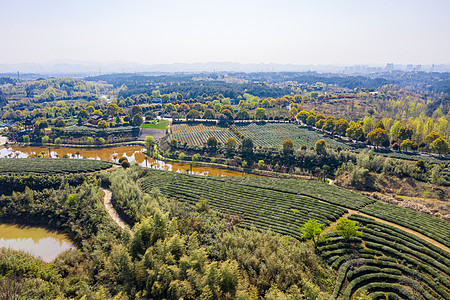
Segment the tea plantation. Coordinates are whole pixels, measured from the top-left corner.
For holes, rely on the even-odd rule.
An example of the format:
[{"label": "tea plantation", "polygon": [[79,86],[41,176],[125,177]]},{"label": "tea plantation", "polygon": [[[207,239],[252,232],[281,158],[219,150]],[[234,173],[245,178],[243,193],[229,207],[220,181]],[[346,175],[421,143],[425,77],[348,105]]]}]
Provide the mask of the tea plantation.
[{"label": "tea plantation", "polygon": [[370,218],[357,215],[352,215],[348,218],[359,222],[363,233],[363,238],[352,238],[347,240],[339,236],[335,232],[328,234],[326,239],[319,244],[318,251],[325,260],[338,272],[338,276],[332,299],[356,299],[364,288],[368,291],[372,299],[450,299],[450,253],[412,234],[403,231],[395,227],[377,222]]},{"label": "tea plantation", "polygon": [[[208,177],[153,170],[139,183],[146,192],[156,187],[166,196],[194,205],[206,199],[211,207],[225,214],[233,214],[242,218],[240,226],[246,228],[253,226],[260,230],[271,230],[280,234],[301,238],[301,233],[299,227],[311,218],[329,226],[351,208],[387,221],[393,225],[381,223],[369,217],[356,214],[352,214],[347,218],[358,222],[363,233],[362,237],[345,239],[332,230],[318,244],[317,251],[328,264],[338,273],[332,299],[358,299],[364,291],[373,299],[450,299],[450,253],[447,249],[450,245],[450,222],[426,214],[389,204],[337,187],[317,182],[294,179],[282,179],[263,177]],[[414,230],[436,241],[432,244],[418,236],[403,230],[394,224]]]},{"label": "tea plantation", "polygon": [[310,219],[315,219],[327,224],[336,220],[345,213],[346,209],[320,201],[311,197],[267,189],[262,187],[236,184],[232,182],[221,181],[214,177],[199,176],[154,170],[150,170],[150,174],[140,183],[143,189],[148,191],[154,188],[159,188],[162,193],[168,197],[175,198],[180,201],[195,204],[204,198],[212,208],[224,213],[240,216],[244,221],[240,226],[247,227],[254,226],[260,230],[270,229],[281,234],[301,237],[298,227]]},{"label": "tea plantation", "polygon": [[98,160],[80,159],[70,159],[40,158],[0,158],[0,173],[71,173],[92,172],[111,168],[112,164],[108,162]]}]

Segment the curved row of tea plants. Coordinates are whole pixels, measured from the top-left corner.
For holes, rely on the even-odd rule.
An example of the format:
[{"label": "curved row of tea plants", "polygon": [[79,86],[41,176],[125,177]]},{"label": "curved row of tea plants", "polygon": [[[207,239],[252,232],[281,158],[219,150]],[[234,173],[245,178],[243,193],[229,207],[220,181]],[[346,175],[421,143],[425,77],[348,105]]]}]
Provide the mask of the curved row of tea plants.
[{"label": "curved row of tea plants", "polygon": [[62,159],[48,158],[0,158],[0,173],[73,173],[92,172],[111,168],[112,164],[109,162],[97,160],[81,159],[68,159],[60,158]]},{"label": "curved row of tea plants", "polygon": [[355,193],[346,189],[312,180],[286,179],[263,177],[212,177],[213,180],[222,181],[240,185],[256,187],[271,190],[306,196],[348,208],[353,209],[359,209],[367,205],[375,202],[376,200],[361,194]]},{"label": "curved row of tea plants", "polygon": [[400,225],[421,233],[443,244],[448,247],[450,247],[450,222],[440,218],[394,205],[378,201],[377,201],[365,207],[360,211]]},{"label": "curved row of tea plants", "polygon": [[364,289],[368,291],[373,299],[386,299],[386,294],[392,299],[417,299],[417,295],[424,299],[450,299],[450,253],[443,250],[420,238],[392,226],[380,223],[370,218],[357,215],[352,215],[348,218],[357,221],[362,225],[363,237],[347,240],[339,236],[335,232],[328,234],[326,239],[319,243],[318,251],[331,266],[339,272],[332,299],[352,299]]},{"label": "curved row of tea plants", "polygon": [[147,176],[141,182],[142,188],[146,191],[150,191],[154,188],[158,188],[164,195],[192,204],[196,204],[201,200],[208,200],[209,205],[223,213],[241,216],[244,222],[240,226],[247,227],[255,226],[262,230],[270,229],[278,233],[299,238],[300,234],[298,227],[310,219],[315,219],[327,224],[336,220],[346,212],[346,210],[308,197],[250,186],[237,185],[230,182],[218,181],[210,177],[190,175],[156,170],[151,170]]}]

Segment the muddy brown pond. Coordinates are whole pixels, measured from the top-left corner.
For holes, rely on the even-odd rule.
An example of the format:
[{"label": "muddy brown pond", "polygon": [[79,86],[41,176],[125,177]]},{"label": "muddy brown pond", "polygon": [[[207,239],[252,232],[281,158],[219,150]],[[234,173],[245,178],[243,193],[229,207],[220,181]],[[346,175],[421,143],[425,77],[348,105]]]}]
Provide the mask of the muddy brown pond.
[{"label": "muddy brown pond", "polygon": [[[185,172],[190,169],[190,164],[180,163],[166,162],[148,157],[146,162],[145,160],[144,147],[140,146],[127,146],[103,148],[82,148],[60,147],[44,147],[24,146],[0,147],[0,157],[22,158],[33,157],[42,153],[46,157],[50,156],[54,158],[66,155],[70,158],[85,158],[116,162],[120,157],[125,157],[131,162],[135,162],[144,167],[150,167],[168,171]],[[211,176],[242,176],[242,172],[223,169],[212,167],[193,166],[192,169],[193,174]]]},{"label": "muddy brown pond", "polygon": [[12,224],[0,224],[0,248],[10,248],[16,250],[21,250],[41,259],[45,262],[52,262],[58,255],[67,250],[75,248],[67,235],[63,234],[40,227],[18,225]]},{"label": "muddy brown pond", "polygon": [[[83,158],[94,159],[108,161],[117,161],[120,157],[125,157],[131,162],[135,162],[144,167],[155,168],[168,171],[185,172],[191,168],[190,164],[166,162],[148,157],[145,161],[144,147],[138,146],[127,146],[104,148],[90,148],[50,147],[18,146],[14,146],[4,147],[0,146],[0,157],[23,158],[34,157],[40,154],[49,157],[49,154],[52,158],[67,156],[74,159]],[[5,224],[0,224],[0,246],[17,250],[22,250],[42,259],[44,262],[50,262],[54,260],[56,256],[65,251],[74,247],[69,238],[65,235],[39,227]],[[209,176],[242,176],[241,172],[211,167],[193,166],[192,170],[193,174]]]}]

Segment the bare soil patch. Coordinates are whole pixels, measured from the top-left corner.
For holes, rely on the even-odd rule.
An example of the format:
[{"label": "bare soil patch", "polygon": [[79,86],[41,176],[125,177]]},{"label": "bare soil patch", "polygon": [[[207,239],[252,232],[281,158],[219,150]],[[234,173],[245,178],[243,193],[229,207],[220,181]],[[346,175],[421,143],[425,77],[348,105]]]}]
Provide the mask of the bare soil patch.
[{"label": "bare soil patch", "polygon": [[143,141],[144,141],[147,136],[153,136],[155,140],[158,140],[164,137],[165,135],[165,130],[163,129],[141,128],[143,129],[140,129],[140,133],[138,139],[138,140]]}]

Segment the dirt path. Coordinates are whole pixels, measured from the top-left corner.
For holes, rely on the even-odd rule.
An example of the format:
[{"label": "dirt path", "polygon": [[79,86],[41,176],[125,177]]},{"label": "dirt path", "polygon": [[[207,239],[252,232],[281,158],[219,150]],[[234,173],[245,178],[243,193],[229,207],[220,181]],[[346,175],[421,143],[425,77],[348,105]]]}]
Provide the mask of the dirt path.
[{"label": "dirt path", "polygon": [[380,223],[386,224],[400,229],[404,231],[412,234],[417,236],[438,247],[450,253],[450,248],[420,233],[410,229],[402,226],[382,219],[357,211],[348,209],[350,215],[351,214],[355,214],[371,218]]},{"label": "dirt path", "polygon": [[111,202],[111,198],[112,194],[110,190],[104,189],[102,189],[102,190],[104,194],[103,199],[102,197],[103,204],[108,213],[115,223],[119,225],[122,229],[130,230],[129,226],[122,220],[113,207]]},{"label": "dirt path", "polygon": [[[338,206],[340,207],[347,210],[348,212],[341,217],[346,218],[352,214],[355,214],[371,218],[378,222],[392,226],[414,235],[415,235],[432,244],[450,253],[450,248],[442,244],[437,241],[422,234],[418,232],[394,223],[375,217],[355,210],[352,210],[342,206]],[[324,229],[324,234],[333,230],[337,222],[337,221],[332,223]],[[322,200],[320,200],[313,198],[318,201],[329,204],[331,204],[327,202]]]},{"label": "dirt path", "polygon": [[[357,211],[346,208],[349,212],[345,214],[342,217],[346,218],[352,214],[355,214],[371,218],[378,222],[392,226],[417,236],[430,243],[450,253],[450,248],[420,233],[410,229],[394,223]],[[123,229],[130,230],[129,226],[122,220],[113,207],[111,201],[111,191],[106,189],[102,189],[104,193],[103,202],[104,206],[108,213],[115,222]],[[337,222],[334,222],[324,230],[324,233],[332,231]],[[328,203],[328,202],[318,200],[321,202]],[[333,182],[330,183],[333,184]]]}]

